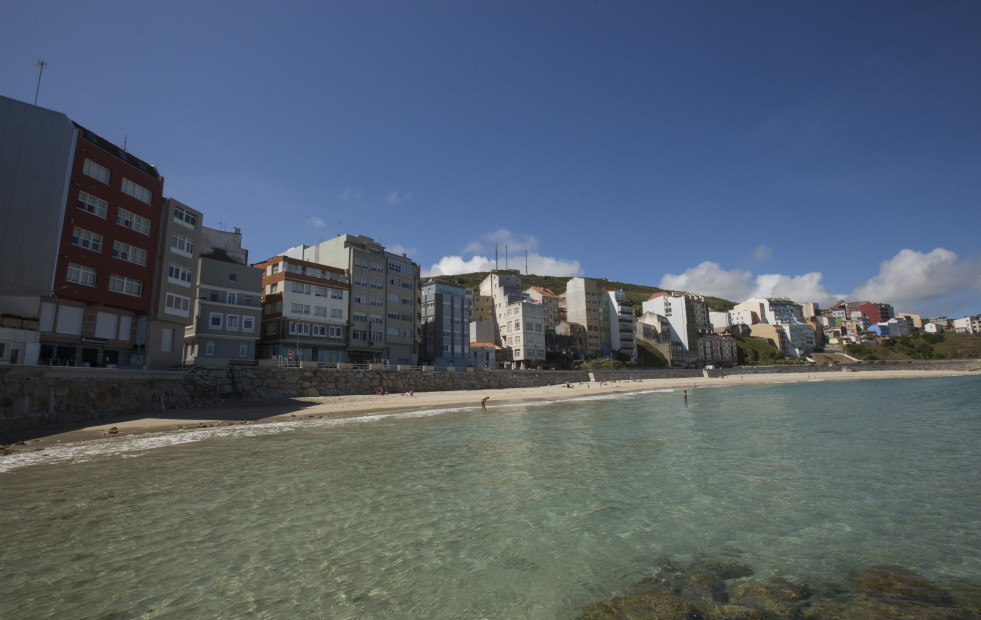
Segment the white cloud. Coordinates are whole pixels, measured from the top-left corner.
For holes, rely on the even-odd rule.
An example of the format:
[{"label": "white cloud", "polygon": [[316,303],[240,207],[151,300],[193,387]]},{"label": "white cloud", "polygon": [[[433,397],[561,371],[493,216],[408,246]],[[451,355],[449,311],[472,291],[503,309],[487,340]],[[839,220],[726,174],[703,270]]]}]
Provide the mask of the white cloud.
[{"label": "white cloud", "polygon": [[772,255],[772,250],[773,249],[761,244],[754,249],[751,253],[751,257],[758,262],[762,262],[768,260]]},{"label": "white cloud", "polygon": [[443,275],[449,275],[485,271],[489,271],[494,268],[493,260],[480,256],[475,256],[468,260],[464,260],[461,256],[445,256],[427,270],[423,270],[422,277],[433,277]]},{"label": "white cloud", "polygon": [[852,299],[892,304],[897,311],[919,311],[935,314],[948,312],[944,307],[954,310],[977,311],[968,305],[977,304],[981,295],[981,259],[966,259],[959,262],[957,253],[941,248],[937,248],[927,254],[909,249],[903,249],[896,256],[881,263],[879,274],[854,289]]},{"label": "white cloud", "polygon": [[316,229],[326,228],[326,224],[322,218],[318,217],[312,217],[307,220],[307,225]]},{"label": "white cloud", "polygon": [[[539,244],[537,238],[532,235],[518,235],[506,229],[500,229],[481,236],[478,240],[470,242],[462,252],[463,256],[445,256],[427,270],[423,270],[423,275],[429,277],[491,270],[495,268],[495,261],[493,257],[479,255],[496,244],[497,250],[497,267],[519,268],[524,273],[526,261],[525,254],[526,250],[528,272],[540,275],[565,276],[571,277],[583,275],[581,264],[577,261],[540,255],[536,251]],[[462,257],[473,253],[469,260]]]},{"label": "white cloud", "polygon": [[816,302],[824,306],[832,304],[837,300],[836,296],[828,292],[821,282],[823,275],[819,272],[812,272],[799,276],[790,276],[782,274],[760,274],[756,276],[754,289],[750,297],[786,298],[799,302]]},{"label": "white cloud", "polygon": [[754,277],[750,271],[736,269],[730,270],[722,269],[717,263],[706,261],[695,267],[687,270],[681,274],[665,274],[658,287],[666,289],[692,292],[739,302],[752,297],[772,297],[789,298],[798,302],[812,301],[824,304],[833,303],[837,298],[829,293],[821,283],[823,275],[817,271],[799,276],[791,276],[780,274],[761,274]]},{"label": "white cloud", "polygon": [[345,188],[339,197],[343,201],[349,201],[351,200],[356,201],[360,199],[361,195],[361,191],[348,187],[350,188]]},{"label": "white cloud", "polygon": [[386,202],[390,205],[398,205],[407,200],[411,199],[411,193],[407,193],[401,194],[396,191],[391,191],[386,197]]},{"label": "white cloud", "polygon": [[665,289],[691,292],[718,297],[734,301],[741,301],[749,297],[750,290],[749,281],[752,276],[750,272],[736,269],[729,271],[724,270],[716,262],[706,261],[695,267],[687,270],[681,274],[664,274],[658,287]]},{"label": "white cloud", "polygon": [[387,245],[385,248],[386,251],[395,254],[403,254],[410,258],[411,258],[418,253],[418,249],[404,246],[397,244],[393,245]]}]

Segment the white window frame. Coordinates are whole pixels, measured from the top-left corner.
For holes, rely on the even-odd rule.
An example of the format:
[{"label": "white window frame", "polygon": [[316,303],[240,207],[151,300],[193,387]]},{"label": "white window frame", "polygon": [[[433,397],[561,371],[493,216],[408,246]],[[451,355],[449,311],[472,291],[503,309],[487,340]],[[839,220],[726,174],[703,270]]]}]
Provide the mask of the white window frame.
[{"label": "white window frame", "polygon": [[151,190],[136,183],[129,179],[124,177],[122,180],[121,189],[122,192],[139,200],[149,205],[152,205],[152,194]]},{"label": "white window frame", "polygon": [[239,348],[239,357],[248,357],[249,351],[249,343],[240,343]]},{"label": "white window frame", "polygon": [[168,266],[168,282],[185,287],[190,287],[192,282],[193,275],[191,270],[184,266],[172,263]]},{"label": "white window frame", "polygon": [[223,329],[224,321],[224,317],[223,313],[210,312],[209,315],[208,327],[211,329]]},{"label": "white window frame", "polygon": [[93,268],[73,263],[69,263],[67,268],[66,281],[86,286],[95,287],[97,279],[97,271]]},{"label": "white window frame", "polygon": [[227,314],[225,320],[225,330],[231,330],[238,331],[239,327],[240,315]]},{"label": "white window frame", "polygon": [[109,287],[110,291],[136,297],[142,297],[143,282],[132,278],[115,274],[110,274]]},{"label": "white window frame", "polygon": [[190,298],[172,293],[168,292],[165,298],[165,307],[164,312],[170,314],[186,317],[190,316]]},{"label": "white window frame", "polygon": [[108,203],[104,200],[80,190],[76,206],[80,209],[103,219],[106,218]]},{"label": "white window frame", "polygon": [[103,236],[84,229],[79,227],[74,227],[72,237],[72,244],[79,247],[90,250],[97,253],[101,253],[103,242]]},{"label": "white window frame", "polygon": [[177,234],[172,234],[170,243],[171,251],[189,258],[193,257],[194,244],[193,240]]},{"label": "white window frame", "polygon": [[120,241],[114,241],[113,246],[112,257],[142,266],[146,265],[147,254],[146,250],[125,243]]},{"label": "white window frame", "polygon": [[129,211],[123,208],[119,208],[117,212],[117,224],[145,235],[149,236],[150,232],[151,224],[150,220]]},{"label": "white window frame", "polygon": [[109,169],[87,158],[83,162],[83,174],[108,185],[111,177]]},{"label": "white window frame", "polygon": [[194,229],[196,225],[196,215],[187,211],[184,209],[175,206],[174,208],[173,217],[174,221],[182,225],[191,229]]},{"label": "white window frame", "polygon": [[241,331],[246,332],[254,332],[254,317],[248,316],[243,315],[241,323]]}]

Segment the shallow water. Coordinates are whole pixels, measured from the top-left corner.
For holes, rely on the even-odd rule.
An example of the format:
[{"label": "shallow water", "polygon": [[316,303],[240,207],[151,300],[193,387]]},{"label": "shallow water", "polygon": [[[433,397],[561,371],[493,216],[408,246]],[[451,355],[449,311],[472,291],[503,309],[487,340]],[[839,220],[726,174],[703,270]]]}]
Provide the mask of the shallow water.
[{"label": "shallow water", "polygon": [[932,578],[981,579],[981,412],[981,377],[951,377],[688,389],[688,404],[673,390],[550,403],[461,409],[209,429],[93,442],[0,459],[0,617],[303,617],[574,618],[585,603],[618,595],[661,558],[737,557],[761,576],[782,575],[839,582],[870,564],[900,564]]}]

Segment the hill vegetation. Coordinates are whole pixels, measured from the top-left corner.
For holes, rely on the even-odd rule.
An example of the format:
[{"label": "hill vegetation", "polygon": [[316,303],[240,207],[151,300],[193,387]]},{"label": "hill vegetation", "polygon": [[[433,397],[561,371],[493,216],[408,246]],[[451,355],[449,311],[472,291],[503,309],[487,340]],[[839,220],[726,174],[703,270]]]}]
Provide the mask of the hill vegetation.
[{"label": "hill vegetation", "polygon": [[850,344],[845,347],[845,352],[858,359],[865,360],[939,359],[961,359],[981,357],[981,336],[951,333],[934,334],[915,332],[909,336],[884,339],[880,345],[870,345]]}]

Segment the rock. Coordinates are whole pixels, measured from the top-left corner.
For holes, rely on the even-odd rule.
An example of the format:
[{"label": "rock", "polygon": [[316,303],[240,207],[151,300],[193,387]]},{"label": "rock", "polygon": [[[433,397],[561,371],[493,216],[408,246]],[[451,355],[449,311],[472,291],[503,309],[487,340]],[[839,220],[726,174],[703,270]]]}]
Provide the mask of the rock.
[{"label": "rock", "polygon": [[580,617],[583,620],[598,620],[626,618],[640,620],[644,619],[659,620],[701,620],[703,616],[693,603],[677,595],[665,592],[656,592],[619,597],[588,605]]},{"label": "rock", "polygon": [[791,582],[783,578],[778,577],[762,581],[752,581],[736,584],[728,589],[729,602],[743,606],[753,608],[773,614],[794,617],[798,614],[802,604],[811,594],[810,590],[805,586]]},{"label": "rock", "polygon": [[950,593],[934,585],[921,575],[903,567],[892,565],[878,565],[869,567],[854,577],[852,582],[857,592],[866,597],[883,597],[919,601],[944,606],[952,604],[953,600]]}]

